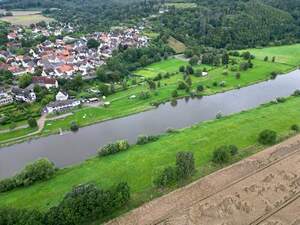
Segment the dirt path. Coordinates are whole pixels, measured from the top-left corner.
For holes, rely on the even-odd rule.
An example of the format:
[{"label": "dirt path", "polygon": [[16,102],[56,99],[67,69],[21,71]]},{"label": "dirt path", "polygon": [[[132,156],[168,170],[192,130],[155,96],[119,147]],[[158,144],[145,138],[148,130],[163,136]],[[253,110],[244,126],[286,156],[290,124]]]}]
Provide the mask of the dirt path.
[{"label": "dirt path", "polygon": [[180,189],[146,204],[121,217],[107,223],[110,225],[144,225],[148,224],[167,225],[246,225],[254,224],[275,225],[285,224],[298,225],[300,224],[293,224],[298,218],[300,214],[299,210],[295,212],[294,218],[290,218],[291,223],[269,223],[268,220],[290,205],[300,192],[300,136],[297,136],[246,159],[229,167],[219,171],[195,182],[188,186]]},{"label": "dirt path", "polygon": [[38,130],[35,131],[31,133],[18,137],[9,139],[10,140],[0,141],[0,144],[7,143],[20,140],[22,139],[31,137],[40,133],[41,133],[44,128],[46,120],[47,120],[46,118],[46,114],[43,115],[39,118],[37,122],[38,126]]}]

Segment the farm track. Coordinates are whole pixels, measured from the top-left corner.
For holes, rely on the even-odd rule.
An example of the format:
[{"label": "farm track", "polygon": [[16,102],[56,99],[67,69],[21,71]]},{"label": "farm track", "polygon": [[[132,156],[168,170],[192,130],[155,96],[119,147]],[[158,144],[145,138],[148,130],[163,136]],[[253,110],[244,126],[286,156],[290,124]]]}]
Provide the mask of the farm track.
[{"label": "farm track", "polygon": [[[267,225],[283,225],[287,224],[296,225],[300,224],[294,223],[272,223],[267,220],[291,205],[294,201],[299,201],[300,189],[300,137],[296,136],[276,146],[270,148],[231,166],[201,179],[186,187],[180,189],[146,204],[135,210],[127,214],[108,223],[110,225],[132,224],[144,225],[142,224],[161,225],[190,225],[194,224],[205,225],[215,224],[230,225],[256,225],[260,224]],[[299,207],[295,212],[295,218],[300,215]]]}]

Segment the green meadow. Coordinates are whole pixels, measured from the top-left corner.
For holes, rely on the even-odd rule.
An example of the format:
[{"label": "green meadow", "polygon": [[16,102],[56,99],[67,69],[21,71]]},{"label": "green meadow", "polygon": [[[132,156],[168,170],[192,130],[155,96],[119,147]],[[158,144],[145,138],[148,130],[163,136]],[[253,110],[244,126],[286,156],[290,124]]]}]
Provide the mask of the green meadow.
[{"label": "green meadow", "polygon": [[132,199],[129,207],[131,208],[151,199],[154,193],[153,180],[162,169],[170,165],[174,165],[177,151],[190,151],[194,153],[198,173],[192,179],[196,179],[221,168],[211,163],[212,154],[214,149],[219,146],[233,144],[238,146],[240,150],[238,156],[233,160],[235,161],[250,155],[261,149],[257,142],[258,134],[265,129],[271,129],[277,131],[281,138],[293,134],[289,127],[294,124],[300,124],[300,110],[299,112],[300,101],[300,97],[291,97],[286,102],[277,104],[268,104],[249,111],[226,117],[218,120],[205,122],[179,131],[176,133],[170,133],[162,135],[158,141],[141,146],[135,145],[128,150],[117,154],[101,158],[96,157],[74,166],[60,170],[55,177],[47,181],[37,183],[29,187],[20,188],[10,192],[0,194],[0,207],[36,208],[41,210],[45,210],[52,206],[56,205],[73,186],[88,182],[92,182],[102,187],[108,187],[120,181],[127,181],[131,187],[132,195]]},{"label": "green meadow", "polygon": [[257,59],[264,60],[264,59],[267,55],[268,57],[271,62],[272,57],[275,56],[275,61],[281,63],[289,64],[295,66],[299,66],[300,62],[300,56],[299,58],[300,52],[300,44],[296,44],[292,45],[278,46],[274,47],[258,48],[253,49],[241,50],[241,52],[246,51],[248,51],[252,53]]}]

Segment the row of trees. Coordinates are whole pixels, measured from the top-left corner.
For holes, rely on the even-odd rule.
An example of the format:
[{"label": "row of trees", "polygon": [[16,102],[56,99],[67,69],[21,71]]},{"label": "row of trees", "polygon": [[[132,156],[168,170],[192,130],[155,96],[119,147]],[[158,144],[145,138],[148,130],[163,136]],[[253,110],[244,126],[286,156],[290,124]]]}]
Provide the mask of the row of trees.
[{"label": "row of trees", "polygon": [[9,191],[15,188],[23,186],[28,186],[38,181],[45,180],[49,179],[50,178],[55,174],[56,168],[54,164],[47,159],[39,159],[33,163],[26,166],[20,173],[15,176],[14,177],[5,179],[0,181],[0,192],[4,192]]},{"label": "row of trees", "polygon": [[65,196],[58,206],[52,208],[46,213],[35,210],[11,209],[12,208],[0,209],[0,224],[5,225],[19,225],[23,224],[34,225],[78,225],[85,224],[94,220],[103,218],[110,215],[115,211],[127,204],[130,198],[130,189],[127,183],[122,182],[115,186],[111,187],[107,190],[99,188],[93,184],[86,184],[75,187],[67,194]]}]

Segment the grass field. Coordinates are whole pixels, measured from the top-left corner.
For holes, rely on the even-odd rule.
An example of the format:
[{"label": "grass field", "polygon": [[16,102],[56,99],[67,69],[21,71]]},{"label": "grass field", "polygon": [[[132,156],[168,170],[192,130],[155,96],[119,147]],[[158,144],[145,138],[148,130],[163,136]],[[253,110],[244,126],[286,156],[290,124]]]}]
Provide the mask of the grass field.
[{"label": "grass field", "polygon": [[260,132],[265,129],[271,129],[276,131],[282,136],[286,136],[291,134],[290,128],[292,124],[300,124],[300,112],[298,109],[300,105],[300,97],[294,97],[283,103],[263,106],[259,108],[244,112],[217,120],[203,123],[180,131],[179,133],[168,134],[164,135],[156,142],[141,146],[133,146],[127,151],[115,155],[102,158],[93,158],[76,166],[60,170],[55,177],[47,181],[6,193],[0,194],[0,206],[28,208],[36,208],[44,210],[58,203],[62,198],[73,186],[87,182],[93,182],[102,187],[107,187],[121,181],[127,181],[131,187],[132,193],[131,207],[136,206],[145,201],[149,200],[154,192],[152,182],[160,170],[169,165],[174,165],[175,160],[175,156],[178,151],[191,151],[195,154],[196,166],[198,171],[194,178],[195,179],[207,174],[219,168],[211,163],[212,152],[218,146],[226,144],[235,144],[241,149],[238,159],[245,157],[256,152],[260,149],[257,143],[257,137]]},{"label": "grass field", "polygon": [[248,51],[255,55],[257,59],[263,60],[267,55],[270,61],[274,55],[275,57],[275,61],[280,63],[284,63],[296,66],[300,66],[300,56],[299,58],[300,52],[300,44],[296,44],[292,45],[280,46],[273,47],[261,48],[253,49],[241,50],[241,52]]},{"label": "grass field", "polygon": [[34,24],[42,21],[49,22],[54,21],[54,19],[43,16],[40,11],[12,11],[13,15],[14,16],[9,16],[0,18],[0,20],[5,21],[14,25],[18,25],[29,26],[30,24]]},{"label": "grass field", "polygon": [[[145,77],[146,78],[152,78],[156,76],[160,73],[162,74],[167,73],[173,73],[178,72],[180,67],[183,66],[187,66],[188,64],[188,62],[186,61],[174,58],[170,58],[172,59],[165,60],[155,63],[152,64],[142,69],[136,71],[134,74]],[[207,65],[198,65],[200,66],[196,66],[195,69],[203,69],[204,67],[209,70],[209,69],[213,68],[211,66]]]},{"label": "grass field", "polygon": [[177,54],[179,53],[183,53],[186,49],[186,45],[185,47],[184,43],[181,42],[172,37],[171,36],[168,40],[168,44],[170,48],[171,47]]},{"label": "grass field", "polygon": [[178,9],[185,9],[194,8],[198,6],[194,3],[183,2],[179,2],[177,3],[166,3],[165,6],[170,7],[174,7]]}]

